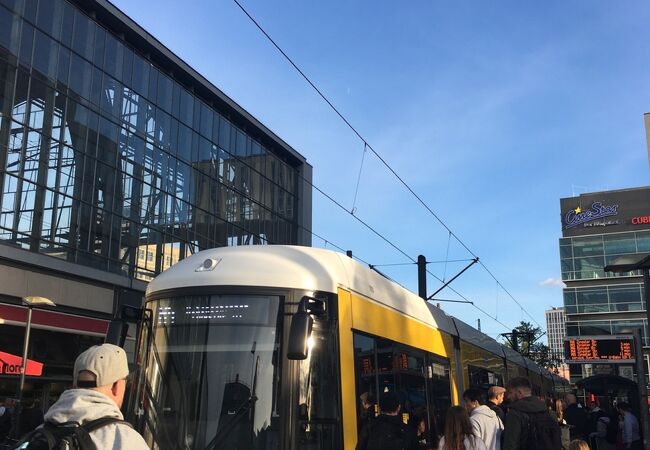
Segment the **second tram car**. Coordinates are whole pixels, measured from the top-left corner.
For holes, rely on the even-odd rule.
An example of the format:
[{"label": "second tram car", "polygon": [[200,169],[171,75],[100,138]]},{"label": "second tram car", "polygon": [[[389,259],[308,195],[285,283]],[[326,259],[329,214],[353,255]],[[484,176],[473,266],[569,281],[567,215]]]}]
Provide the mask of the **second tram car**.
[{"label": "second tram car", "polygon": [[153,449],[244,449],[267,450],[284,449],[353,450],[356,445],[361,408],[360,397],[393,390],[401,399],[405,421],[414,411],[427,416],[431,434],[441,427],[448,406],[458,403],[463,390],[471,386],[503,385],[511,376],[529,376],[538,395],[550,394],[563,384],[562,380],[402,287],[344,255],[329,250],[292,246],[223,247],[200,252],[176,264],[151,282],[146,292],[144,321],[137,351],[138,375],[128,406],[130,418]]}]

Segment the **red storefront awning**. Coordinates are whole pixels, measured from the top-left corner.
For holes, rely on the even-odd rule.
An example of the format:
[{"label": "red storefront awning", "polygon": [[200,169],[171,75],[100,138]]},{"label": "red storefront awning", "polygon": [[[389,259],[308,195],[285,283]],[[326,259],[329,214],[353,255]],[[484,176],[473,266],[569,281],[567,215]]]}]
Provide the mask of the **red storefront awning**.
[{"label": "red storefront awning", "polygon": [[[20,375],[20,370],[22,363],[22,357],[0,351],[0,375]],[[33,376],[37,377],[42,376],[43,368],[44,364],[33,360],[27,359],[25,374],[28,376]]]},{"label": "red storefront awning", "polygon": [[[74,315],[38,309],[33,309],[32,320],[32,327],[80,334],[105,335],[108,328],[109,321],[105,320]],[[24,325],[27,320],[27,316],[28,308],[21,306],[4,304],[0,304],[0,323],[16,325]]]}]

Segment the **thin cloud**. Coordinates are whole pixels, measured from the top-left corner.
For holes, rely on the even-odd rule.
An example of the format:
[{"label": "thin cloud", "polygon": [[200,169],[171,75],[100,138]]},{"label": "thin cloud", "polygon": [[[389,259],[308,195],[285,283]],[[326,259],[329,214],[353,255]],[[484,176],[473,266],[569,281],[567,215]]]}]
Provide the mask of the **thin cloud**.
[{"label": "thin cloud", "polygon": [[549,277],[543,281],[539,282],[540,286],[559,287],[565,287],[565,285],[561,279]]}]

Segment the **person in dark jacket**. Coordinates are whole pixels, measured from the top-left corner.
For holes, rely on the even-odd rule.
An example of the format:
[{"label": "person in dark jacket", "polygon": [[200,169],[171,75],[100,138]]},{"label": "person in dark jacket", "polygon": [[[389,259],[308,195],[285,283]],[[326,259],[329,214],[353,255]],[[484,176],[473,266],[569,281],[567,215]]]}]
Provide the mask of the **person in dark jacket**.
[{"label": "person in dark jacket", "polygon": [[588,438],[588,427],[589,417],[587,411],[577,403],[576,395],[572,394],[566,394],[565,399],[567,406],[564,413],[564,417],[570,428],[570,440],[581,439],[583,440]]},{"label": "person in dark jacket", "polygon": [[546,436],[541,440],[545,442],[552,441],[554,444],[554,449],[561,449],[560,431],[556,418],[551,416],[545,403],[532,395],[532,387],[529,380],[523,377],[515,377],[508,382],[506,394],[510,402],[510,407],[506,416],[506,420],[503,435],[502,450],[526,450],[528,447],[528,443],[530,427],[530,421],[535,420],[541,422],[540,418],[541,414],[547,414],[551,420],[546,421],[545,425],[551,424],[552,429],[544,429],[552,435]]},{"label": "person in dark jacket", "polygon": [[15,438],[20,438],[36,428],[44,422],[44,415],[35,398],[34,393],[26,393],[23,399],[23,408],[18,410],[20,411],[20,416],[18,424],[19,428],[12,431]]},{"label": "person in dark jacket", "polygon": [[401,406],[398,398],[393,392],[386,392],[380,396],[379,403],[380,415],[370,421],[370,422],[365,428],[361,430],[356,448],[356,450],[418,450],[418,442],[415,430],[403,422],[400,412]]},{"label": "person in dark jacket", "polygon": [[501,421],[505,424],[505,414],[503,410],[500,405],[503,403],[506,389],[500,386],[491,386],[488,391],[488,400],[486,405],[493,411],[494,411]]}]

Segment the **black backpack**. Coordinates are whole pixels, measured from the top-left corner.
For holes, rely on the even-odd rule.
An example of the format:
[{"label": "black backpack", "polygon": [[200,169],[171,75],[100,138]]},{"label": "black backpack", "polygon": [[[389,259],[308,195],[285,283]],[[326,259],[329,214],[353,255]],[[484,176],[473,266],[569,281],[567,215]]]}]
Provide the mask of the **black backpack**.
[{"label": "black backpack", "polygon": [[524,413],[528,419],[526,441],[525,449],[529,450],[556,450],[562,448],[561,437],[561,431],[556,419],[551,416],[546,410],[538,413]]},{"label": "black backpack", "polygon": [[111,424],[123,424],[131,426],[128,422],[112,417],[105,417],[88,422],[81,426],[76,422],[69,422],[61,424],[56,424],[49,422],[45,422],[43,426],[31,432],[16,445],[13,450],[28,450],[96,450],[96,446],[90,437],[89,433],[104,426]]}]

